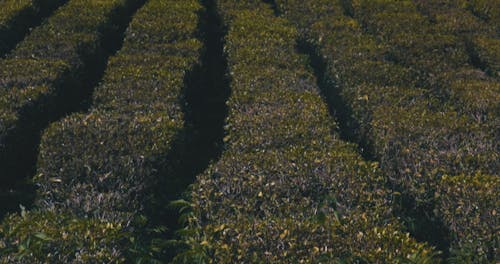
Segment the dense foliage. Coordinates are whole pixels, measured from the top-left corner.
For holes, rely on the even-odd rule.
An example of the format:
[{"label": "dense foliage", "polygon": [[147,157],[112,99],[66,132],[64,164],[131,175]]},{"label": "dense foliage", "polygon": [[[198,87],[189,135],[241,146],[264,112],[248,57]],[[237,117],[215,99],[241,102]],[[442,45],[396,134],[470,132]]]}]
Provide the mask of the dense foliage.
[{"label": "dense foliage", "polygon": [[[0,263],[189,263],[500,263],[499,253],[500,128],[500,6],[497,0],[73,0],[0,0],[0,201],[6,201],[29,181],[37,187],[33,209],[20,206],[21,212],[8,214],[0,223]],[[19,205],[15,202],[6,206],[0,203],[0,213]]]},{"label": "dense foliage", "polygon": [[66,0],[5,0],[0,3],[0,57],[2,57],[27,33],[30,27],[34,26],[42,20],[46,16],[59,6],[63,4]]},{"label": "dense foliage", "polygon": [[227,122],[226,150],[218,162],[209,168],[192,186],[191,199],[192,212],[188,214],[189,227],[181,232],[189,248],[175,259],[179,262],[192,263],[201,258],[208,263],[251,263],[255,262],[278,263],[357,262],[382,263],[386,262],[431,261],[435,253],[427,245],[418,243],[402,231],[402,226],[391,212],[390,200],[393,194],[385,188],[386,179],[381,173],[376,163],[366,162],[356,152],[356,146],[340,140],[336,125],[320,95],[312,71],[307,65],[307,59],[295,51],[295,42],[298,37],[298,31],[284,19],[275,17],[269,5],[256,1],[217,1],[217,8],[228,30],[225,48],[228,60],[232,94],[228,102],[230,111]]},{"label": "dense foliage", "polygon": [[[185,75],[197,64],[201,43],[194,38],[197,28],[198,16],[201,6],[195,1],[150,1],[136,13],[127,31],[122,49],[109,60],[105,75],[94,93],[93,106],[88,113],[73,114],[53,124],[43,132],[37,167],[37,175],[34,180],[40,187],[36,204],[38,209],[20,216],[10,216],[2,225],[0,252],[3,252],[0,262],[13,262],[48,263],[129,262],[133,260],[154,261],[149,258],[162,249],[155,242],[147,239],[148,233],[160,228],[148,223],[149,214],[162,214],[161,210],[166,207],[169,191],[176,191],[176,183],[182,180],[171,169],[177,160],[172,159],[172,152],[182,151],[183,114],[181,108],[181,92],[183,88]],[[40,244],[28,242],[37,234],[43,234],[46,238]],[[96,2],[97,6],[109,7],[122,2]],[[87,6],[97,16],[94,8]],[[33,227],[32,222],[41,223]],[[77,240],[82,234],[84,239]],[[60,218],[53,222],[58,214]]]},{"label": "dense foliage", "polygon": [[40,131],[47,123],[72,110],[78,109],[82,100],[91,91],[93,82],[98,76],[98,69],[103,67],[112,42],[117,34],[117,28],[126,23],[125,19],[139,2],[131,0],[101,1],[79,0],[72,1],[60,8],[42,25],[31,32],[5,59],[1,60],[0,77],[0,167],[2,171],[0,178],[3,182],[11,182],[23,177],[24,168],[33,158]]},{"label": "dense foliage", "polygon": [[[467,39],[474,39],[478,36],[488,36],[494,29],[480,21],[464,9],[455,10],[461,15],[442,15],[444,22],[435,21],[424,15],[414,2],[381,0],[373,1],[340,1],[330,4],[317,0],[305,5],[299,1],[277,1],[279,10],[301,28],[303,38],[325,62],[326,66],[324,83],[338,95],[350,110],[344,112],[350,122],[349,128],[354,130],[358,142],[364,142],[378,160],[394,187],[415,201],[415,207],[427,208],[431,219],[444,222],[451,233],[451,251],[458,259],[462,255],[472,255],[475,261],[492,261],[497,258],[498,238],[498,217],[490,204],[498,200],[494,191],[499,189],[498,182],[480,174],[496,175],[500,167],[499,157],[498,130],[499,85],[495,76],[488,76],[492,68],[487,66],[484,73],[473,61],[475,47]],[[440,192],[448,192],[457,186],[449,186],[453,181],[443,179],[445,175],[460,175],[473,178],[477,196],[459,192],[452,196]],[[449,207],[457,207],[465,203],[471,203],[487,224],[470,221],[472,216],[452,213]],[[459,221],[466,230],[478,230],[464,233],[455,227]],[[439,5],[428,8],[438,14]],[[423,5],[429,4],[433,1],[416,1]],[[453,10],[448,5],[443,10]]]}]

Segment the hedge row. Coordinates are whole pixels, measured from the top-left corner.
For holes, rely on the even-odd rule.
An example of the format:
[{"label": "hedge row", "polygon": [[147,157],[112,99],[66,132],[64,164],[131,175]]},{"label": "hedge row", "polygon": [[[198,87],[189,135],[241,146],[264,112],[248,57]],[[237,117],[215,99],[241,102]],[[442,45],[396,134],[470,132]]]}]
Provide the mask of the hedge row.
[{"label": "hedge row", "polygon": [[[474,39],[490,34],[492,29],[467,12],[454,6],[459,4],[435,2],[419,2],[415,5],[410,1],[403,2],[383,1],[353,1],[353,9],[357,18],[367,27],[368,31],[383,39],[381,43],[387,46],[387,51],[392,60],[424,75],[423,82],[423,87],[432,89],[452,107],[445,104],[444,111],[453,108],[461,114],[469,115],[473,122],[482,122],[490,130],[497,126],[500,122],[498,114],[500,107],[498,99],[500,95],[500,84],[496,79],[490,78],[469,63],[472,59],[469,49],[478,49],[470,46]],[[417,7],[430,11],[423,11],[436,20],[432,23],[417,11]],[[482,46],[493,47],[487,38]],[[478,92],[477,87],[482,87]],[[462,39],[469,39],[464,42]],[[488,52],[478,52],[483,54]]]},{"label": "hedge row", "polygon": [[467,263],[498,263],[499,233],[498,228],[499,222],[497,211],[500,206],[500,201],[497,196],[500,190],[500,178],[496,175],[490,175],[478,173],[474,175],[443,176],[437,192],[438,200],[439,216],[446,222],[454,233],[456,245],[452,247],[452,256],[454,256],[456,262]]},{"label": "hedge row", "polygon": [[[442,26],[449,25],[448,29],[452,29],[455,31],[468,32],[474,34],[483,33],[487,32],[492,35],[498,33],[498,24],[494,23],[498,21],[498,14],[496,14],[500,7],[497,2],[490,0],[454,0],[452,1],[414,1],[415,4],[420,12],[431,19],[432,22],[439,24],[443,23]],[[447,13],[448,17],[443,16]]]},{"label": "hedge row", "polygon": [[[485,21],[475,16],[467,10],[478,2],[471,1],[468,3],[450,1],[449,3],[439,5],[429,2],[417,2],[420,11],[428,16],[436,30],[435,34],[449,34],[459,37],[465,44],[469,57],[469,62],[473,64],[471,68],[466,70],[460,69],[458,72],[446,73],[444,77],[450,80],[445,84],[451,87],[450,91],[453,93],[457,87],[461,92],[464,90],[476,90],[477,86],[482,86],[486,87],[485,92],[474,92],[478,98],[473,98],[470,93],[465,96],[453,94],[452,97],[458,98],[458,103],[467,106],[472,105],[478,109],[492,113],[498,113],[500,108],[498,101],[498,97],[500,93],[500,85],[497,78],[500,77],[500,43],[498,26],[490,21]],[[489,78],[479,71],[471,69],[475,66],[478,67],[493,78]],[[485,98],[489,98],[494,99],[486,103]],[[496,4],[498,10],[500,5]],[[477,106],[481,103],[483,107]],[[498,115],[494,117],[498,119]]]},{"label": "hedge row", "polygon": [[[175,179],[175,171],[171,171],[171,167],[175,165],[171,159],[183,144],[182,131],[184,127],[181,97],[185,75],[198,63],[201,44],[195,37],[198,19],[197,14],[201,7],[196,1],[185,2],[171,1],[152,1],[137,13],[128,29],[123,47],[118,54],[110,59],[103,81],[94,93],[93,108],[89,113],[73,115],[50,126],[43,135],[40,150],[37,181],[41,186],[41,198],[37,204],[61,206],[83,216],[99,217],[111,221],[126,221],[129,215],[134,216],[143,209],[144,204],[152,204],[155,200],[153,188],[161,188],[165,194],[176,190],[176,184],[166,184],[180,179]],[[54,177],[62,182],[53,182]]]},{"label": "hedge row", "polygon": [[106,1],[78,0],[69,3],[59,9],[41,26],[33,30],[5,59],[0,61],[0,84],[1,88],[0,93],[0,168],[3,172],[0,177],[2,183],[18,180],[28,175],[22,175],[35,159],[36,147],[39,137],[40,130],[50,122],[70,111],[76,110],[87,96],[105,64],[106,55],[121,42],[116,39],[120,33],[119,29],[125,25],[129,16],[141,1],[133,0],[110,0]]},{"label": "hedge row", "polygon": [[42,20],[46,16],[59,6],[63,4],[67,0],[34,0],[36,1],[28,0],[5,0],[0,3],[0,57],[3,57],[10,49],[14,47],[17,42],[23,38],[25,34],[29,31],[30,27],[34,26]]},{"label": "hedge row", "polygon": [[[500,105],[494,98],[500,91],[500,87],[497,80],[486,75],[470,63],[478,55],[480,61],[492,63],[486,66],[486,70],[497,75],[495,67],[495,41],[489,38],[483,39],[491,34],[492,29],[480,20],[465,10],[454,8],[451,3],[445,4],[441,2],[419,2],[417,6],[410,1],[403,2],[385,1],[353,1],[353,8],[357,19],[372,33],[379,37],[387,48],[388,56],[394,61],[412,69],[420,76],[422,81],[420,85],[434,90],[438,96],[451,99],[452,103],[460,113],[469,114],[472,118],[489,123],[494,122],[499,122],[497,113]],[[479,86],[485,86],[489,88],[479,92],[474,90]],[[417,7],[428,11],[423,11],[430,19],[420,14]],[[481,40],[481,46],[473,45]],[[493,96],[492,100],[485,99]]]},{"label": "hedge row", "polygon": [[500,32],[500,6],[497,1],[493,0],[472,0],[467,2],[467,8],[472,11],[472,13],[494,26],[497,33]]},{"label": "hedge row", "polygon": [[432,260],[434,253],[427,245],[418,243],[402,230],[402,226],[391,214],[390,202],[392,195],[384,186],[386,180],[380,172],[376,163],[364,161],[356,151],[356,147],[339,139],[335,122],[329,115],[327,107],[320,95],[306,57],[297,53],[295,48],[298,31],[284,19],[275,17],[270,6],[259,1],[225,1],[217,1],[217,9],[228,31],[224,48],[228,61],[232,93],[228,102],[229,113],[226,128],[226,149],[221,158],[199,177],[192,187],[191,198],[192,213],[188,214],[189,226],[182,233],[189,249],[176,257],[177,262],[191,263],[200,259],[209,263],[314,263],[339,261],[376,263]]},{"label": "hedge row", "polygon": [[476,56],[479,62],[481,67],[490,75],[497,78],[497,81],[500,77],[500,40],[497,36],[497,38],[478,36],[472,40],[474,56]]},{"label": "hedge row", "polygon": [[[452,1],[446,4],[439,4],[432,2],[418,2],[419,10],[428,16],[438,30],[438,33],[451,34],[464,39],[470,51],[473,62],[482,68],[490,75],[497,78],[500,77],[499,50],[500,42],[500,32],[497,25],[492,21],[485,20],[473,15],[474,11],[474,5],[478,5],[477,1],[472,1],[469,3],[455,3]],[[485,3],[484,0],[481,4],[486,6],[481,9],[489,8],[500,11],[500,4]],[[473,12],[468,12],[472,8]]]},{"label": "hedge row", "polygon": [[128,263],[136,261],[153,262],[155,258],[163,254],[161,245],[150,239],[154,236],[151,229],[163,230],[151,222],[150,215],[163,216],[167,198],[178,193],[179,183],[184,181],[173,169],[176,165],[177,152],[182,151],[184,125],[182,107],[182,91],[186,74],[199,62],[201,43],[194,37],[197,31],[198,15],[202,8],[197,1],[151,0],[137,12],[127,30],[122,49],[110,59],[102,82],[95,90],[92,109],[87,113],[74,114],[52,124],[44,131],[37,165],[38,171],[34,180],[40,187],[36,204],[38,209],[19,216],[9,216],[1,226],[0,241],[1,262],[15,263],[20,256],[23,263]]},{"label": "hedge row", "polygon": [[[493,259],[498,236],[496,224],[484,225],[467,221],[467,215],[450,214],[448,208],[467,202],[476,205],[479,212],[493,223],[497,223],[497,215],[490,205],[496,198],[490,188],[498,188],[497,182],[476,180],[476,189],[489,199],[466,200],[479,197],[456,195],[444,205],[441,200],[446,198],[446,194],[438,195],[446,189],[448,181],[442,181],[443,175],[474,175],[480,171],[494,176],[499,170],[498,135],[494,128],[495,118],[485,122],[473,122],[470,117],[461,115],[435,95],[426,85],[432,85],[430,74],[419,74],[435,64],[435,71],[453,69],[468,61],[457,39],[452,36],[432,35],[432,27],[426,27],[427,22],[415,13],[416,8],[411,1],[357,1],[351,6],[348,1],[337,1],[334,5],[318,0],[305,5],[299,1],[277,1],[279,10],[302,28],[304,40],[315,48],[314,53],[323,58],[327,66],[324,83],[335,89],[352,111],[353,124],[348,125],[357,132],[358,141],[370,141],[373,154],[380,160],[382,168],[389,176],[394,186],[417,201],[417,205],[430,204],[437,207],[437,219],[445,222],[452,232],[455,248],[464,249],[456,255],[465,255],[467,250],[474,252],[476,260]],[[483,230],[466,237],[456,226],[457,221],[465,225],[459,228]],[[363,26],[356,20],[344,15],[345,13],[356,14],[373,35],[365,34]],[[403,36],[401,32],[413,32],[429,38],[412,37],[412,33]],[[481,98],[470,90],[463,93],[476,99]],[[460,245],[467,241],[472,241],[473,248],[465,248]],[[486,103],[491,102],[494,110],[496,102],[484,95]],[[406,42],[410,45],[396,46],[397,42]],[[494,239],[482,235],[493,234]],[[493,87],[490,94],[496,94]],[[495,113],[485,112],[494,117]],[[436,58],[445,62],[435,62]],[[356,4],[362,2],[362,8]],[[477,177],[484,180],[488,177]]]}]

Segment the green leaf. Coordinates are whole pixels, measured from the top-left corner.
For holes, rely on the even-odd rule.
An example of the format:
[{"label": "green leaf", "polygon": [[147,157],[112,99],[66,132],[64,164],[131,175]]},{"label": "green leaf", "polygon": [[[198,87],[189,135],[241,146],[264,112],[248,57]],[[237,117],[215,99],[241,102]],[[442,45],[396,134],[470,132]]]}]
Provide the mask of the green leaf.
[{"label": "green leaf", "polygon": [[189,207],[192,205],[189,202],[182,199],[178,199],[180,200],[175,200],[170,202],[169,204],[171,207],[178,208]]},{"label": "green leaf", "polygon": [[44,241],[48,241],[53,240],[44,233],[38,232],[40,233],[35,233],[34,236],[35,237],[39,239]]}]

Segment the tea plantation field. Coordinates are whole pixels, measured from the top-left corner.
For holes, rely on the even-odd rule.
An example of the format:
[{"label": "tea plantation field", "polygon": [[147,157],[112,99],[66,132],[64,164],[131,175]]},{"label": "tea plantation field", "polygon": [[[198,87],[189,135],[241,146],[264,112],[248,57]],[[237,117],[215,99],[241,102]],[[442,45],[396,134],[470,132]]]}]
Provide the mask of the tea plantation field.
[{"label": "tea plantation field", "polygon": [[0,0],[0,263],[500,263],[500,53],[500,2],[496,0]]}]

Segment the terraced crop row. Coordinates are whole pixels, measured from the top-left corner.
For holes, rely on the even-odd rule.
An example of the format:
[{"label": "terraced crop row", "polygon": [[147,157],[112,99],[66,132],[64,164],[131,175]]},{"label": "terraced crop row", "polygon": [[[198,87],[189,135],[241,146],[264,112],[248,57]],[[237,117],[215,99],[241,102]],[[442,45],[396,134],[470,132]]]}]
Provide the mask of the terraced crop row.
[{"label": "terraced crop row", "polygon": [[[477,70],[468,65],[468,56],[464,43],[454,35],[444,35],[439,27],[430,24],[417,10],[411,1],[310,1],[306,5],[300,1],[276,1],[278,9],[282,14],[298,25],[302,32],[302,39],[313,48],[312,53],[323,59],[326,66],[324,83],[336,92],[331,94],[340,96],[350,110],[343,113],[353,122],[348,126],[355,131],[358,142],[367,142],[394,187],[415,202],[413,211],[425,213],[431,220],[444,223],[451,236],[451,251],[456,260],[468,262],[483,262],[497,260],[498,237],[497,194],[499,189],[498,124],[498,82],[490,77],[477,78]],[[329,98],[332,103],[338,98]],[[353,19],[345,14],[355,15]]]},{"label": "terraced crop row", "polygon": [[0,169],[2,173],[0,177],[2,184],[14,182],[32,173],[31,167],[36,155],[36,147],[42,127],[66,113],[79,109],[83,100],[87,97],[105,64],[106,55],[113,50],[113,44],[120,42],[114,40],[119,34],[119,28],[126,24],[126,19],[140,1],[128,0],[98,1],[88,0],[75,0],[62,7],[41,26],[35,29],[4,59],[0,61],[0,83],[1,87],[0,94]]},{"label": "terraced crop row", "polygon": [[215,3],[228,32],[224,49],[228,59],[232,93],[228,101],[229,115],[227,121],[226,149],[221,158],[199,177],[192,187],[191,196],[192,213],[186,214],[190,226],[182,232],[189,249],[175,258],[177,262],[192,263],[198,260],[210,263],[312,263],[341,261],[377,263],[432,260],[434,253],[427,245],[418,243],[402,230],[402,226],[391,213],[391,194],[385,187],[386,180],[375,163],[364,161],[356,151],[356,147],[339,139],[335,122],[330,116],[316,86],[316,80],[307,65],[307,58],[295,52],[295,42],[299,35],[296,29],[284,19],[275,17],[270,6],[259,1],[232,1],[222,0]]},{"label": "terraced crop row", "polygon": [[[0,215],[4,209],[3,201],[12,196],[2,192],[30,177],[38,189],[34,210],[8,215],[0,225],[0,263],[151,263],[167,261],[181,243],[175,263],[436,263],[449,256],[448,262],[498,263],[500,188],[500,140],[499,30],[499,6],[495,0],[412,1],[380,0],[247,0],[42,0],[24,1],[0,0]],[[190,188],[188,201],[178,200],[186,227],[178,231],[180,241],[169,240],[176,217],[167,206],[211,159],[215,159]],[[223,151],[220,158],[226,95],[230,90]],[[367,161],[361,154],[378,161]]]},{"label": "terraced crop row", "polygon": [[[477,43],[487,43],[486,36],[493,34],[493,26],[484,23],[467,12],[447,5],[443,7],[424,2],[420,4],[432,10],[436,23],[420,14],[416,5],[409,1],[398,3],[391,1],[373,1],[369,3],[365,1],[353,1],[353,11],[357,20],[361,22],[367,31],[375,35],[381,44],[386,46],[387,55],[391,60],[412,70],[419,79],[416,84],[424,88],[433,90],[440,98],[450,99],[452,106],[461,114],[469,115],[476,120],[493,126],[500,124],[498,119],[500,86],[497,79],[488,76],[470,63],[476,60],[476,53],[485,62],[499,61],[487,54],[497,55],[494,50],[495,45],[486,45],[478,49]],[[485,68],[495,77],[498,71],[493,63],[486,63]],[[475,91],[481,89],[480,93]]]},{"label": "terraced crop row", "polygon": [[472,0],[465,3],[459,2],[463,8],[463,5],[475,15],[480,18],[484,21],[490,23],[496,27],[496,31],[499,32],[500,26],[500,6],[497,1],[493,0]]},{"label": "terraced crop row", "polygon": [[499,77],[500,66],[498,62],[500,59],[500,49],[499,51],[500,41],[498,38],[500,33],[498,24],[500,21],[497,13],[500,11],[500,4],[495,1],[459,1],[434,2],[430,1],[415,1],[417,9],[428,18],[429,21],[438,29],[439,33],[455,35],[464,41],[469,52],[472,56],[472,62],[482,68],[487,73],[494,77]]},{"label": "terraced crop row", "polygon": [[[134,261],[154,261],[154,257],[161,256],[162,247],[152,240],[155,225],[149,217],[153,214],[162,215],[172,192],[178,192],[179,182],[185,181],[171,170],[178,161],[172,159],[173,153],[182,151],[184,123],[182,107],[182,91],[186,74],[199,63],[201,44],[196,38],[198,15],[202,8],[198,1],[151,0],[135,14],[127,30],[122,49],[109,60],[105,75],[93,95],[92,106],[88,113],[76,113],[52,124],[44,131],[38,161],[35,181],[40,187],[36,210],[24,213],[20,216],[12,215],[3,222],[0,238],[0,262],[13,263],[128,263]],[[107,21],[105,16],[130,5],[122,1],[71,1],[66,8],[76,12],[71,15],[82,14],[83,9],[95,14],[70,24],[83,30],[97,21]],[[63,20],[68,13],[62,11],[49,21]],[[102,28],[110,25],[100,22],[89,28]],[[98,35],[80,34],[78,38],[86,37],[93,40]],[[63,38],[68,42],[72,35],[68,34]]]},{"label": "terraced crop row", "polygon": [[0,57],[3,57],[8,51],[14,47],[17,42],[21,40],[31,27],[35,26],[42,21],[41,20],[52,12],[56,8],[66,2],[65,0],[5,0],[0,3]]},{"label": "terraced crop row", "polygon": [[[485,140],[464,139],[472,142],[474,149],[466,152],[478,151],[482,145],[489,145],[491,158],[476,161],[475,168],[462,169],[459,164],[455,170],[447,169],[444,173],[462,173],[474,176],[474,169],[493,174],[498,173],[499,166],[498,155],[498,132],[496,128],[499,124],[498,114],[500,109],[500,84],[496,79],[488,77],[469,64],[471,60],[468,49],[477,50],[476,40],[481,36],[492,35],[493,27],[476,20],[464,10],[453,8],[451,4],[438,7],[425,2],[420,3],[433,11],[436,23],[430,23],[416,11],[416,6],[411,2],[404,4],[387,1],[374,2],[354,1],[354,13],[359,15],[361,21],[368,20],[373,16],[383,23],[365,23],[370,28],[377,27],[377,36],[381,36],[390,50],[409,50],[407,45],[400,45],[397,39],[408,39],[415,35],[420,39],[436,39],[431,45],[422,41],[416,41],[411,44],[412,52],[404,52],[401,57],[406,56],[402,64],[413,69],[420,68],[424,60],[429,66],[419,70],[425,74],[427,83],[445,98],[450,100],[451,106],[445,105],[444,110],[455,108],[459,115],[468,115],[470,120],[462,126],[463,130],[476,126],[480,127],[483,134],[490,133]],[[479,177],[475,180],[469,179],[461,179],[471,185],[468,191],[474,194],[472,198],[468,192],[457,195],[453,192],[458,187],[456,179],[447,178],[449,182],[442,186],[444,206],[441,213],[445,223],[451,228],[455,240],[459,245],[453,245],[454,253],[468,257],[469,251],[478,250],[479,259],[486,256],[494,259],[497,235],[493,229],[496,221],[494,211],[496,206],[495,187],[489,185],[491,181],[498,184],[498,180],[490,177]],[[479,215],[485,217],[488,227],[477,228],[485,223],[470,223],[472,218],[460,216],[462,208],[456,209],[456,205],[470,200],[480,203]],[[400,22],[396,28],[385,16],[388,13],[400,18],[406,17],[405,23]],[[412,34],[404,34],[395,35],[391,32],[408,32],[410,29]],[[473,246],[465,245],[472,235]],[[386,12],[392,7],[397,11]],[[420,28],[414,28],[416,23],[420,24]],[[497,70],[489,68],[490,73]],[[451,132],[451,136],[459,133]],[[383,12],[372,11],[381,9]],[[452,157],[452,152],[447,154]]]}]

